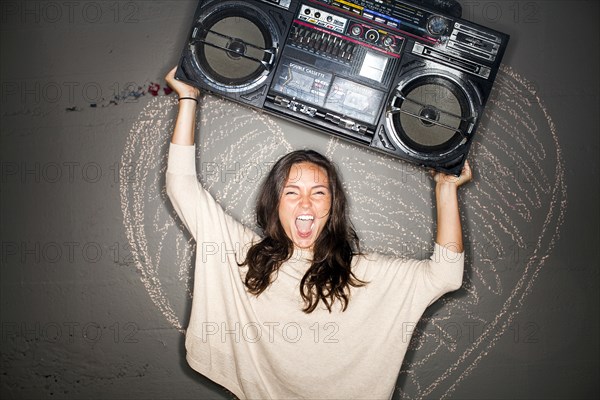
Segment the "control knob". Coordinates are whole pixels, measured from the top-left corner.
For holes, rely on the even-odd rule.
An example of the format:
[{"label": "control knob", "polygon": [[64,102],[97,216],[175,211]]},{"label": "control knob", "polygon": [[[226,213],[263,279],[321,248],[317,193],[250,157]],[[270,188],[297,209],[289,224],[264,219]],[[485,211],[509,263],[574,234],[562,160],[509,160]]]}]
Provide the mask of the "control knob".
[{"label": "control knob", "polygon": [[379,34],[376,30],[372,29],[371,29],[366,32],[365,37],[368,40],[372,42],[377,42],[377,41],[379,38]]},{"label": "control knob", "polygon": [[360,36],[362,32],[362,28],[358,25],[353,25],[350,30],[350,33],[354,36]]},{"label": "control knob", "polygon": [[440,16],[435,15],[430,17],[427,23],[427,29],[429,33],[435,36],[440,36],[447,32],[449,25],[448,20]]}]

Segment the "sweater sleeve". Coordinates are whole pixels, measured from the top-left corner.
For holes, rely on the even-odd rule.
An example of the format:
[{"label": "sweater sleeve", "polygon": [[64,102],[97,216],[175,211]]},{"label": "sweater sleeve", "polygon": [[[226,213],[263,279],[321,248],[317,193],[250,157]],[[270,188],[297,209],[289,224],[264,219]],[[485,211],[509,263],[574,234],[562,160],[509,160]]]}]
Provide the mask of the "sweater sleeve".
[{"label": "sweater sleeve", "polygon": [[434,251],[430,259],[426,261],[425,268],[425,274],[427,285],[433,286],[438,293],[431,301],[429,305],[433,304],[439,297],[448,292],[458,290],[462,285],[464,266],[464,252],[457,253],[436,243],[434,247]]},{"label": "sweater sleeve", "polygon": [[211,246],[225,244],[232,244],[237,248],[252,240],[254,233],[232,217],[224,212],[222,208],[202,186],[197,177],[196,171],[195,146],[178,145],[171,143],[169,148],[168,163],[166,175],[166,190],[175,210],[186,227],[200,246]]},{"label": "sweater sleeve", "polygon": [[416,306],[415,310],[423,310],[446,293],[456,290],[461,287],[464,267],[464,253],[457,253],[436,243],[433,250],[433,254],[428,258],[422,259],[407,259],[373,254],[366,256],[367,262],[361,265],[365,266],[365,275],[358,275],[371,283],[367,284],[368,291],[379,293],[391,304],[398,302],[403,303],[408,299],[408,303]]}]

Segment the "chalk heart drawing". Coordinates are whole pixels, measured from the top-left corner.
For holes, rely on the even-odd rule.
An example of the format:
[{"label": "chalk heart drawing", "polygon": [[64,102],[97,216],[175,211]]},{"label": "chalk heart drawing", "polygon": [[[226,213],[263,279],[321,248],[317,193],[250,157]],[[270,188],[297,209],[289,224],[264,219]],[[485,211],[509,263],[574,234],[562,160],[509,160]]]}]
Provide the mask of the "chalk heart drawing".
[{"label": "chalk heart drawing", "polygon": [[[554,124],[531,84],[509,67],[502,66],[469,156],[475,175],[475,180],[460,190],[461,210],[466,242],[466,269],[463,288],[445,296],[428,310],[417,327],[407,327],[407,335],[397,340],[411,340],[394,398],[447,398],[476,367],[504,334],[512,334],[511,323],[535,286],[535,281],[555,246],[567,207],[564,165]],[[325,152],[340,167],[352,203],[352,217],[366,250],[408,257],[428,257],[435,229],[432,183],[426,171],[410,164],[315,132],[306,133],[306,129],[212,96],[204,96],[199,113],[197,148],[198,178],[227,211],[249,226],[255,228],[253,205],[259,183],[277,158],[298,146],[298,136],[304,134],[308,138],[300,147],[309,146]],[[165,191],[166,156],[176,114],[176,101],[170,97],[157,97],[149,102],[131,129],[123,152],[120,186],[124,226],[134,262],[143,284],[157,309],[171,326],[183,332],[187,323],[193,284],[192,271],[197,247],[200,254],[209,250],[195,244],[173,211]]]}]

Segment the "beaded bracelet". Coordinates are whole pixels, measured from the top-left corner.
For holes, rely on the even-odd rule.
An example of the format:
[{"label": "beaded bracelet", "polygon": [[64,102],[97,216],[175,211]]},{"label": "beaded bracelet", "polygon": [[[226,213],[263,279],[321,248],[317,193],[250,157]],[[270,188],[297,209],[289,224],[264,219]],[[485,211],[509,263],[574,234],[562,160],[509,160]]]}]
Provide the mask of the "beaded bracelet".
[{"label": "beaded bracelet", "polygon": [[198,102],[198,100],[196,98],[192,97],[180,97],[178,100],[178,101],[187,99],[195,101],[197,104]]}]

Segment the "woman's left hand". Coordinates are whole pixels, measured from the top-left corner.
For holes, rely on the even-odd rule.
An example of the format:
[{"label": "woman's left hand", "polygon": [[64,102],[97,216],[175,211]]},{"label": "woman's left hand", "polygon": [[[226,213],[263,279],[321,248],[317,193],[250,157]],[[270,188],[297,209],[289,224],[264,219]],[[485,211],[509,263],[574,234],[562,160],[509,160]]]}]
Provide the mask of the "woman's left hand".
[{"label": "woman's left hand", "polygon": [[448,183],[453,184],[457,187],[459,187],[468,182],[472,180],[472,171],[470,165],[468,161],[466,161],[463,167],[459,176],[456,176],[437,171],[431,171],[432,176],[434,180],[437,184],[444,184]]}]

